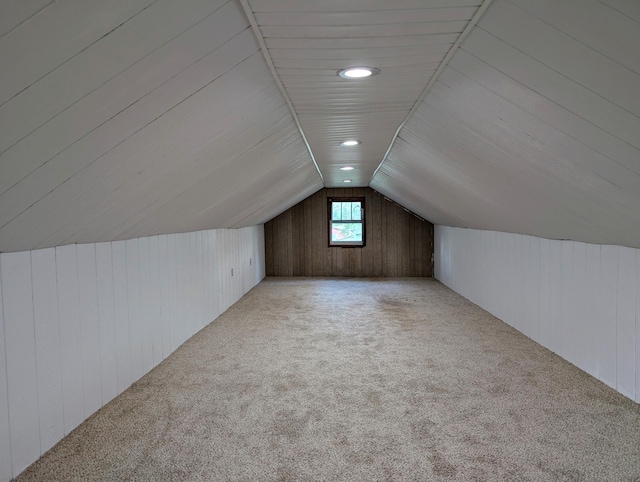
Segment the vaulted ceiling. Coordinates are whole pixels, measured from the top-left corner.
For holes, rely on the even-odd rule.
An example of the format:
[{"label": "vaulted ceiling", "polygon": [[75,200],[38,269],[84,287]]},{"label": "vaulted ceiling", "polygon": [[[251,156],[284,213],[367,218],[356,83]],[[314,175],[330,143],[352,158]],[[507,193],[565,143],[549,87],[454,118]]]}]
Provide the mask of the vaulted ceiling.
[{"label": "vaulted ceiling", "polygon": [[[239,227],[263,223],[323,187],[370,186],[434,223],[640,247],[640,4],[635,0],[118,0],[6,0],[0,4],[0,251],[24,250],[77,242],[92,242],[221,227]],[[335,73],[348,66],[375,66],[381,73],[368,79],[344,80]],[[349,148],[338,145],[343,139],[357,139],[362,143]],[[348,164],[354,171],[338,170]]]}]

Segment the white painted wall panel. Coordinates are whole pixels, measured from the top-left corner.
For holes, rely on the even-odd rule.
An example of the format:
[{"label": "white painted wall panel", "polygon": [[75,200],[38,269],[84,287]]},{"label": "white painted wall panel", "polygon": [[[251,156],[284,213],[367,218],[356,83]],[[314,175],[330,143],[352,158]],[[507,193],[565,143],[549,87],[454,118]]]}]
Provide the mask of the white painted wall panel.
[{"label": "white painted wall panel", "polygon": [[589,373],[593,374],[597,378],[601,380],[600,367],[597,361],[599,356],[599,344],[601,343],[600,330],[602,325],[599,314],[600,314],[601,272],[600,257],[601,245],[587,244],[585,268],[586,288],[586,296],[587,300],[584,326],[583,331],[585,335],[585,342],[583,356],[583,364],[582,368]]},{"label": "white painted wall panel", "polygon": [[618,247],[618,280],[617,303],[617,312],[616,367],[616,389],[633,400],[635,396],[635,345],[636,285],[636,249],[624,247]]},{"label": "white painted wall panel", "polygon": [[152,361],[154,367],[163,360],[162,323],[162,302],[160,286],[160,268],[159,245],[159,236],[153,236],[149,238],[149,290],[149,325],[151,332],[150,337],[152,340]]},{"label": "white painted wall panel", "polygon": [[171,352],[171,318],[169,296],[169,271],[168,248],[168,235],[160,235],[158,238],[158,258],[159,274],[160,318],[158,322],[158,329],[161,333],[162,349],[162,359],[166,358]]},{"label": "white painted wall panel", "polygon": [[[528,300],[527,313],[529,314],[528,331],[528,336],[534,340],[540,340],[540,293],[539,289],[540,283],[540,238],[528,236],[530,244],[530,251],[531,255],[530,262],[530,276],[527,285]],[[482,256],[482,252],[478,255]]]},{"label": "white painted wall panel", "polygon": [[[567,240],[561,240],[561,283],[560,281],[561,307],[560,317],[558,328],[558,353],[562,353],[564,357],[570,362],[575,363],[575,346],[572,327],[575,323],[576,312],[575,305],[573,258],[573,241]],[[514,273],[516,277],[519,273]]]},{"label": "white painted wall panel", "polygon": [[1,254],[5,342],[10,433],[11,437],[11,454],[13,471],[18,474],[40,455],[39,424],[37,391],[36,354],[33,312],[33,303],[30,252]]},{"label": "white painted wall panel", "polygon": [[142,361],[141,374],[146,373],[153,368],[153,351],[154,339],[152,314],[154,310],[152,306],[152,284],[150,274],[150,238],[138,238],[139,282],[140,295],[139,304],[139,318],[140,340],[142,348]]},{"label": "white painted wall panel", "polygon": [[117,372],[116,333],[114,286],[112,247],[112,243],[99,243],[95,245],[96,251],[96,265],[98,300],[101,369],[102,397],[102,404],[106,404],[118,394]]},{"label": "white painted wall panel", "polygon": [[54,248],[31,251],[36,355],[38,386],[38,398],[40,429],[40,443],[41,453],[45,452],[64,436],[61,358],[60,331],[56,267],[56,254]]},{"label": "white painted wall panel", "polygon": [[[98,408],[123,391],[188,338],[217,316],[221,302],[228,307],[265,276],[263,225],[236,230],[216,230],[94,244],[72,245],[30,252],[4,253],[0,255],[0,434],[0,482],[9,481]],[[240,267],[241,261],[252,257],[251,270]],[[220,298],[222,284],[227,284],[224,298]],[[220,265],[228,266],[228,272],[216,268]],[[137,324],[130,324],[132,312]]]},{"label": "white painted wall panel", "polygon": [[138,248],[139,239],[126,240],[127,275],[129,325],[129,347],[131,363],[131,381],[132,383],[139,379],[144,373],[144,361],[142,343],[141,309],[140,304],[141,297],[140,292],[139,250]]},{"label": "white painted wall panel", "polygon": [[547,334],[548,340],[548,348],[557,354],[561,352],[560,345],[562,314],[562,297],[561,293],[562,279],[562,243],[559,241],[552,241],[550,246],[549,273],[550,296],[549,303],[549,310],[550,318],[548,322],[548,330]]},{"label": "white painted wall panel", "polygon": [[85,416],[91,415],[102,406],[102,393],[100,343],[100,327],[98,311],[98,302],[95,245],[91,244],[77,245],[79,309],[80,317],[83,384]]},{"label": "white painted wall panel", "polygon": [[[636,257],[637,260],[636,265],[636,322],[635,343],[636,365],[635,369],[636,379],[636,390],[635,401],[640,403],[640,250],[636,250]],[[640,14],[640,7],[639,12]]]},{"label": "white painted wall panel", "polygon": [[2,258],[0,255],[0,480],[7,481],[11,479],[13,475],[11,456],[11,446],[9,420],[9,410],[8,401],[7,378],[6,347],[5,340],[4,309],[2,283]]},{"label": "white painted wall panel", "polygon": [[179,326],[178,319],[179,315],[177,303],[178,292],[177,287],[177,262],[176,245],[177,235],[173,234],[167,236],[168,248],[168,279],[169,283],[168,287],[169,291],[169,313],[171,322],[170,335],[170,341],[171,351],[175,350],[180,344],[178,338],[178,330]]},{"label": "white painted wall panel", "polygon": [[573,243],[573,308],[574,314],[571,318],[571,323],[569,328],[573,357],[573,363],[581,369],[586,369],[585,357],[588,356],[587,349],[589,345],[586,326],[587,309],[589,305],[587,276],[586,278],[587,247],[586,243],[576,242]]},{"label": "white painted wall panel", "polygon": [[[638,401],[637,374],[640,291],[640,250],[612,245],[598,245],[566,240],[553,240],[508,233],[493,232],[489,237],[469,229],[435,226],[435,274],[440,281],[481,306],[551,350],[630,398]],[[487,258],[495,265],[495,270],[486,269]],[[479,282],[490,287],[482,292]],[[477,293],[487,293],[478,298]]]},{"label": "white painted wall panel", "polygon": [[175,235],[176,247],[176,291],[177,295],[176,300],[176,319],[177,323],[175,332],[176,338],[174,341],[176,347],[181,345],[187,337],[187,311],[190,305],[184,301],[188,293],[186,287],[188,279],[187,269],[188,255],[188,235],[184,233],[179,233]]},{"label": "white painted wall panel", "polygon": [[78,274],[76,250],[76,245],[69,245],[56,248],[56,255],[61,345],[62,384],[64,407],[64,421],[65,435],[76,427],[86,418],[84,404],[83,374],[82,369],[83,362],[81,344],[81,324],[79,310]]},{"label": "white painted wall panel", "polygon": [[616,388],[616,344],[617,332],[616,328],[617,318],[618,267],[618,252],[616,246],[604,245],[601,248],[601,262],[600,266],[601,272],[600,321],[599,329],[600,340],[598,347],[598,356],[600,380],[612,387]]},{"label": "white painted wall panel", "polygon": [[[551,308],[550,301],[551,303],[550,271],[551,245],[551,240],[540,237],[539,242],[540,250],[539,255],[539,330],[537,338],[533,338],[544,346],[549,346],[549,341],[551,337],[550,330]],[[499,237],[499,233],[494,234]]]},{"label": "white painted wall panel", "polygon": [[129,313],[127,265],[126,241],[116,241],[111,243],[112,250],[112,254],[114,297],[114,310],[115,328],[117,375],[118,393],[124,392],[132,383],[130,346]]}]

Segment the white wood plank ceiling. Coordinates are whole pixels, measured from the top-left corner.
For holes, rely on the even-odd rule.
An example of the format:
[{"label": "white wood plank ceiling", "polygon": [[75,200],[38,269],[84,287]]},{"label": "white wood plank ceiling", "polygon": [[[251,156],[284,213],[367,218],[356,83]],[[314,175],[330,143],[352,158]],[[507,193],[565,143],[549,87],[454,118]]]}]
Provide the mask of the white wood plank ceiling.
[{"label": "white wood plank ceiling", "polygon": [[[366,186],[390,145],[396,131],[418,100],[440,65],[477,12],[483,0],[360,0],[354,1],[332,0],[242,0],[258,36],[263,39],[267,55],[292,104],[328,187],[344,187],[344,179],[352,179],[353,185]],[[382,74],[367,79],[345,80],[337,75],[337,70],[356,66],[367,66],[380,69]],[[348,139],[361,141],[357,147],[341,147],[340,142]],[[345,165],[356,167],[352,172],[339,171]]]},{"label": "white wood plank ceiling", "polygon": [[239,2],[216,0],[61,0],[45,2],[2,2],[0,8],[0,251],[23,250],[71,243],[124,239],[160,233],[172,233],[219,227],[239,227],[262,223],[322,187],[322,180],[301,137],[286,102],[270,72]]},{"label": "white wood plank ceiling", "polygon": [[[323,186],[369,185],[434,223],[640,247],[640,4],[635,0],[247,0],[7,0],[0,3],[0,251],[24,250],[80,242],[106,241],[158,234],[263,223]],[[355,64],[380,68],[379,76],[349,82],[336,76],[338,70]],[[346,138],[360,139],[361,145],[349,149],[338,146]],[[338,168],[346,164],[357,168],[347,174]]]},{"label": "white wood plank ceiling", "polygon": [[535,235],[541,237],[640,247],[640,2],[625,0],[495,0],[446,66],[432,89],[402,130],[389,155],[371,182],[371,186],[406,205],[435,223]]}]

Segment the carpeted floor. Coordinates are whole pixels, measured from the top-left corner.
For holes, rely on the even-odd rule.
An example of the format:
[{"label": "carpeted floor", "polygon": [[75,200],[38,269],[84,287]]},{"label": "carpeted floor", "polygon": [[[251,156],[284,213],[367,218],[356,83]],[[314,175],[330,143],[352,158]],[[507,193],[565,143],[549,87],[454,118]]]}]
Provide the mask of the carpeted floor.
[{"label": "carpeted floor", "polygon": [[613,391],[432,279],[342,279],[268,278],[141,380],[85,422],[21,475],[18,480],[549,480],[640,480],[640,406]]}]

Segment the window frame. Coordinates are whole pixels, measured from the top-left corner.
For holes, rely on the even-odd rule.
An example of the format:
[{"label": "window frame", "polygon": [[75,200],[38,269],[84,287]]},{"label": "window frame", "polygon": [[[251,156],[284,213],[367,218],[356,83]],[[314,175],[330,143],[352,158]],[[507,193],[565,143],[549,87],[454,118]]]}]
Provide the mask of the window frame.
[{"label": "window frame", "polygon": [[[365,197],[327,197],[327,209],[328,223],[327,227],[328,247],[353,248],[361,248],[366,246],[366,220]],[[333,219],[332,218],[332,202],[360,202],[361,210],[362,238],[362,242],[332,242],[331,236]]]}]

